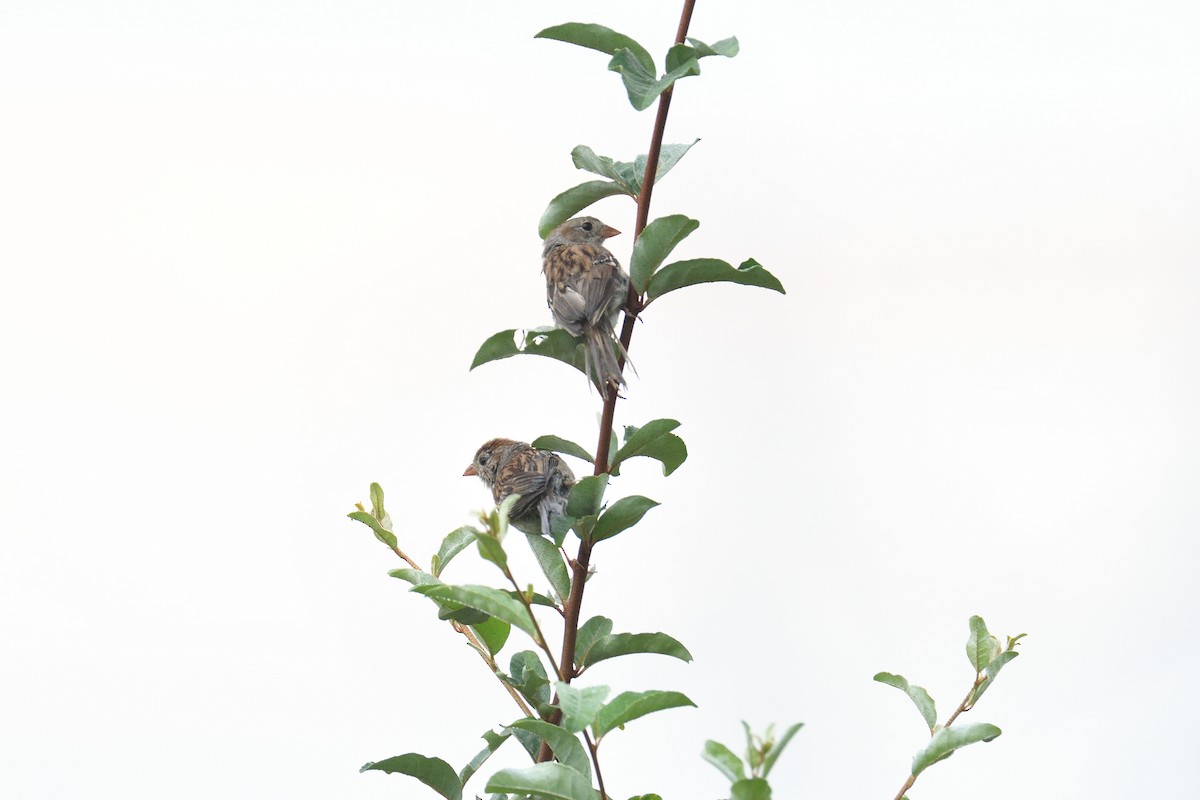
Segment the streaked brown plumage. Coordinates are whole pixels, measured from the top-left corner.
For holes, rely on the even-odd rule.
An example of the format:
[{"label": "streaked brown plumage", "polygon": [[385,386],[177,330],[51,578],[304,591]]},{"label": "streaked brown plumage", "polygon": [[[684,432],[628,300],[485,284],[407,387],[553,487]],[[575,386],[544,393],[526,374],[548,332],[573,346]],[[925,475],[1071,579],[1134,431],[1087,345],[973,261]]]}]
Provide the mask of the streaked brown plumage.
[{"label": "streaked brown plumage", "polygon": [[557,454],[550,451],[536,449],[525,443],[503,438],[496,438],[485,443],[478,449],[471,464],[464,472],[464,476],[477,475],[492,491],[494,500],[498,504],[512,494],[519,494],[520,498],[512,508],[509,515],[510,523],[523,532],[530,534],[550,534],[554,518],[565,514],[568,492],[575,482],[573,473]]},{"label": "streaked brown plumage", "polygon": [[585,340],[585,364],[589,379],[602,388],[611,383],[621,385],[625,383],[614,347],[628,360],[614,332],[619,312],[626,306],[630,278],[604,244],[604,240],[620,233],[593,217],[579,217],[567,221],[554,229],[544,241],[543,256],[543,271],[546,277],[547,301],[556,325]]}]

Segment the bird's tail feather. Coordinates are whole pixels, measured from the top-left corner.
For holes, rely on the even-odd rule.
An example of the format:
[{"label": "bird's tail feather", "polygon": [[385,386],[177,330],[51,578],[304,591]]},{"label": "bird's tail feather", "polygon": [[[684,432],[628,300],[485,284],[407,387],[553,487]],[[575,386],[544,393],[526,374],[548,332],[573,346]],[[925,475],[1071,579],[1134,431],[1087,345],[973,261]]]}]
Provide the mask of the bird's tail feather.
[{"label": "bird's tail feather", "polygon": [[632,369],[627,353],[610,328],[599,326],[588,329],[586,333],[585,362],[585,369],[591,382],[600,387],[602,392],[607,385],[611,383],[622,387],[626,385],[615,349],[619,352]]}]

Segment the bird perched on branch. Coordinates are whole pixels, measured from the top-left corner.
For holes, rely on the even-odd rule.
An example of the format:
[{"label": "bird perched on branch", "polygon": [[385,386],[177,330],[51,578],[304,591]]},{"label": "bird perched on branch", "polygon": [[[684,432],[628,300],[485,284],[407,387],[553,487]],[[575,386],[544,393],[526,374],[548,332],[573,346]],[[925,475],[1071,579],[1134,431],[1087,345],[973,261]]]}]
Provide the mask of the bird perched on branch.
[{"label": "bird perched on branch", "polygon": [[547,301],[556,325],[585,340],[585,370],[592,381],[604,391],[609,384],[626,385],[614,347],[628,361],[628,356],[614,332],[619,312],[626,306],[630,278],[604,244],[604,240],[621,233],[595,218],[585,216],[566,221],[553,230],[543,243],[543,271],[546,277]]},{"label": "bird perched on branch", "polygon": [[464,472],[464,476],[476,475],[491,489],[495,502],[499,504],[510,495],[519,494],[520,498],[511,509],[509,515],[510,523],[525,533],[550,535],[553,520],[566,514],[568,492],[575,482],[573,473],[557,454],[550,451],[536,449],[525,443],[497,437],[485,443],[477,451],[472,462]]}]

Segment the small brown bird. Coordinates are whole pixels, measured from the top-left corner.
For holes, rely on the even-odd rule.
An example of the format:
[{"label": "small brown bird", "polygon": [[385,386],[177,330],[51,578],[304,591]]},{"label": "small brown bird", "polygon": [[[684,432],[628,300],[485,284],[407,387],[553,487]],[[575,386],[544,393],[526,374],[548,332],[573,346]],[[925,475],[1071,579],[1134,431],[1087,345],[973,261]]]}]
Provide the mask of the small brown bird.
[{"label": "small brown bird", "polygon": [[519,494],[520,498],[510,511],[509,518],[511,524],[526,534],[550,534],[553,520],[565,514],[568,494],[575,481],[573,473],[557,454],[550,451],[536,449],[525,443],[497,437],[485,443],[478,449],[472,462],[464,472],[464,476],[477,475],[492,491],[494,500],[498,504],[511,494]]},{"label": "small brown bird", "polygon": [[553,230],[543,243],[543,271],[546,277],[547,301],[556,325],[585,340],[585,370],[592,381],[603,390],[609,384],[626,385],[613,345],[629,361],[615,333],[617,318],[627,301],[629,277],[612,253],[604,245],[604,240],[621,233],[593,217],[578,217],[565,222]]}]

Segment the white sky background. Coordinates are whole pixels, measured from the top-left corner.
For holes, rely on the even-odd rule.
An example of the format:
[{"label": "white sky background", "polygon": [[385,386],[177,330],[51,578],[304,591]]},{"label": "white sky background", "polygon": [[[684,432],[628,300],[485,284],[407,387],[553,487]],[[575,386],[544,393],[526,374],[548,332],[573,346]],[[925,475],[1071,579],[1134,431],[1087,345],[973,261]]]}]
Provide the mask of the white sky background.
[{"label": "white sky background", "polygon": [[[647,656],[602,664],[583,680],[620,689],[680,688],[701,706],[636,721],[604,743],[602,763],[614,798],[655,790],[669,800],[724,797],[728,784],[697,756],[706,737],[740,747],[740,720],[808,723],[772,774],[777,797],[892,798],[925,734],[910,701],[870,676],[895,671],[931,690],[944,720],[973,677],[962,650],[971,613],[1000,633],[1030,632],[1021,656],[969,717],[1005,731],[922,775],[913,798],[1183,797],[1195,792],[1191,671],[1196,661],[1200,378],[1200,11],[1193,2],[698,3],[691,33],[707,42],[737,34],[744,52],[678,85],[667,141],[702,140],[655,192],[654,214],[686,213],[703,223],[675,256],[760,260],[787,285],[787,296],[735,286],[692,288],[654,304],[632,342],[638,371],[617,422],[677,417],[692,457],[668,480],[652,461],[628,466],[611,495],[646,494],[663,502],[640,527],[600,547],[584,607],[628,631],[667,630],[692,649],[693,665]],[[385,574],[400,563],[345,514],[381,481],[406,549],[426,565],[441,538],[489,500],[483,485],[459,475],[483,439],[555,433],[593,446],[597,403],[578,374],[550,361],[520,358],[466,372],[478,344],[502,328],[547,324],[535,224],[550,197],[588,177],[570,165],[576,143],[625,160],[646,149],[654,112],[633,113],[603,55],[531,37],[540,28],[570,20],[603,22],[663,53],[676,27],[677,3],[45,2],[0,4],[0,534],[0,789],[7,798],[378,798],[434,796],[409,778],[355,772],[362,763],[414,750],[465,764],[486,728],[513,720],[516,708],[425,601]],[[631,233],[634,205],[616,197],[595,208],[604,221]],[[493,578],[466,553],[445,576],[465,583]],[[533,561],[514,540],[518,572],[535,581]],[[488,766],[522,763],[514,746]],[[611,242],[627,263],[632,236]]]}]

